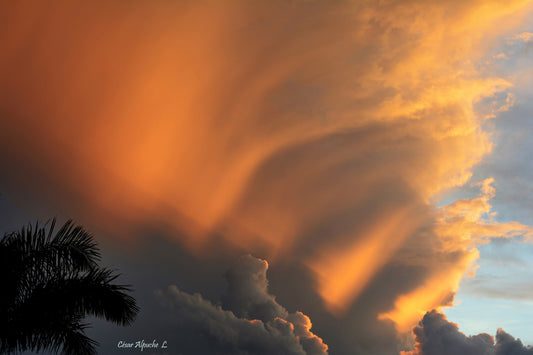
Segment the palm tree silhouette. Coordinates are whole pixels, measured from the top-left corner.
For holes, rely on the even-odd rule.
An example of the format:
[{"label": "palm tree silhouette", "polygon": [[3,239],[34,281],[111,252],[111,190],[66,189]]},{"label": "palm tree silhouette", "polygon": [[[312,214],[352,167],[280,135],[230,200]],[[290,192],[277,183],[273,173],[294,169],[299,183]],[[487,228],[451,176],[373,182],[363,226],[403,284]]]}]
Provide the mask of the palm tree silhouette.
[{"label": "palm tree silhouette", "polygon": [[82,320],[89,314],[121,325],[131,325],[139,310],[134,298],[124,293],[131,290],[130,286],[111,283],[120,275],[111,270],[97,265],[101,257],[100,252],[92,236],[80,226],[76,226],[69,220],[54,234],[55,218],[48,227],[39,225],[24,227],[19,231],[4,236],[0,241],[1,290],[0,295],[0,353],[5,353],[29,350],[34,351],[45,350],[70,354],[95,354],[98,343],[85,335],[84,331],[89,325]]}]

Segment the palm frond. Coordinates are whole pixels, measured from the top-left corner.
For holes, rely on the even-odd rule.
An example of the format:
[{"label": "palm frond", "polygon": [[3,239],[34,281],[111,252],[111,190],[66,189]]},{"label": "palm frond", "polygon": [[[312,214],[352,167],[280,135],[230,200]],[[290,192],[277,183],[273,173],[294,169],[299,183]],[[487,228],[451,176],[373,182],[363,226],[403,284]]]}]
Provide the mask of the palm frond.
[{"label": "palm frond", "polygon": [[0,344],[0,353],[22,352],[28,350],[36,352],[45,351],[67,354],[74,354],[89,355],[96,354],[96,350],[97,342],[87,337],[83,332],[88,325],[81,323],[82,316],[78,315],[65,315],[48,319],[36,319],[32,322],[26,322],[22,324],[16,324],[19,328],[11,327],[12,332],[9,338],[2,337]]},{"label": "palm frond", "polygon": [[77,323],[77,327],[69,327],[67,331],[63,334],[62,349],[63,354],[90,355],[96,354],[96,346],[98,346],[98,342],[95,341],[86,336],[83,331],[86,327],[86,325]]},{"label": "palm frond", "polygon": [[[32,293],[14,313],[14,317],[26,319],[37,312],[44,315],[52,316],[64,313],[71,314],[93,315],[120,325],[131,325],[139,311],[134,298],[125,293],[132,290],[128,286],[111,284],[119,276],[108,269],[98,269],[78,277],[66,279],[59,278],[40,285],[36,285]],[[46,310],[41,310],[43,304],[46,304]]]},{"label": "palm frond", "polygon": [[0,240],[0,266],[3,271],[3,284],[6,290],[0,293],[0,353],[29,350],[38,351],[46,349],[55,352],[62,351],[69,354],[94,354],[97,343],[87,337],[83,332],[86,325],[80,323],[86,315],[91,315],[102,318],[120,325],[131,325],[140,309],[134,298],[126,293],[133,290],[128,285],[112,284],[120,274],[106,268],[100,268],[97,263],[101,257],[98,247],[92,236],[80,226],[74,225],[70,219],[54,234],[56,220],[52,219],[43,226],[38,224],[25,226],[21,230],[5,236]]},{"label": "palm frond", "polygon": [[[68,220],[60,229],[51,240],[51,246],[57,250],[58,256],[71,263],[71,267],[77,270],[88,270],[95,267],[97,263],[101,259],[101,255],[96,243],[91,234],[85,231],[83,227],[74,225],[72,220]],[[56,220],[54,219],[50,229],[49,235],[51,235]]]},{"label": "palm frond", "polygon": [[53,237],[53,234],[56,221],[54,217],[51,221],[47,231],[46,226],[39,227],[38,221],[35,226],[29,225],[24,227],[20,230],[7,235],[2,239],[1,243],[12,250],[17,251],[22,263],[44,263],[52,267],[56,267],[71,268],[75,270],[88,270],[96,266],[101,257],[98,247],[91,234],[84,230],[83,227],[74,225],[72,220],[68,220]]}]

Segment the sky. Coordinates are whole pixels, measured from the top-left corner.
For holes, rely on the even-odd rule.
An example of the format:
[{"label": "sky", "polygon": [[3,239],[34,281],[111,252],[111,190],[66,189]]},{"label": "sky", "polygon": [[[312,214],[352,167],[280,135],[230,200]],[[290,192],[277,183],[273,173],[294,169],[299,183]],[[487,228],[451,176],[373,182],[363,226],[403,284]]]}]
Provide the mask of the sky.
[{"label": "sky", "polygon": [[36,219],[71,218],[92,232],[104,253],[103,263],[122,272],[121,281],[131,284],[142,311],[132,328],[120,328],[95,319],[88,334],[100,343],[102,353],[131,353],[139,350],[119,348],[117,343],[141,340],[167,342],[169,347],[153,351],[163,354],[499,354],[533,354],[531,284],[533,252],[532,186],[530,159],[533,114],[531,1],[336,1],[137,1],[45,2],[20,0],[0,3],[0,207],[0,232],[6,233]]},{"label": "sky", "polygon": [[[531,43],[527,40],[517,40],[516,34],[502,39],[498,49],[495,66],[500,74],[511,78],[515,86],[509,91],[513,96],[514,104],[505,112],[500,113],[490,128],[494,133],[495,148],[492,154],[474,169],[474,176],[493,176],[495,180],[496,195],[492,201],[494,211],[498,212],[495,218],[500,221],[516,220],[529,225],[533,225],[530,198],[531,165],[527,156],[531,150],[532,118],[531,93],[533,89],[528,79],[528,67],[532,60]],[[525,343],[533,344],[531,333],[527,331],[532,308],[531,298],[527,295],[528,291],[533,250],[530,245],[519,240],[494,240],[489,244],[479,247],[481,257],[478,263],[480,265],[475,278],[463,280],[457,299],[462,303],[444,312],[471,332],[482,330],[487,332],[496,326],[504,328],[515,334],[522,332],[520,337]],[[469,187],[458,188],[458,194],[468,194]],[[521,34],[533,32],[529,30]]]}]

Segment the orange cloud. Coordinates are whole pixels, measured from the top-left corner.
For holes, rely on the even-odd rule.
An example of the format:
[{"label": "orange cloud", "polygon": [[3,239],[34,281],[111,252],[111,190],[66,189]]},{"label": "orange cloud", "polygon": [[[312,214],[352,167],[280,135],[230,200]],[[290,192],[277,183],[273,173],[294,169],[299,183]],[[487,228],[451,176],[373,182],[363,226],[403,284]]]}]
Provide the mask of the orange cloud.
[{"label": "orange cloud", "polygon": [[459,200],[439,210],[432,204],[452,188],[469,182],[472,168],[491,152],[492,141],[473,105],[513,85],[507,80],[493,76],[481,63],[491,53],[492,45],[518,27],[532,8],[528,1],[517,0],[508,2],[490,1],[281,2],[211,1],[193,2],[141,1],[128,3],[108,1],[43,3],[35,1],[4,2],[0,5],[2,42],[0,105],[2,129],[0,133],[1,164],[10,168],[2,178],[20,198],[41,206],[45,202],[128,240],[136,239],[139,225],[154,223],[166,226],[176,238],[196,252],[208,251],[215,236],[248,251],[257,250],[275,260],[296,260],[308,266],[316,279],[316,290],[330,310],[343,314],[390,263],[423,266],[426,271],[409,287],[401,285],[390,294],[390,308],[374,311],[396,322],[402,330],[422,311],[441,305],[476,258],[475,246],[490,236],[511,236],[530,233],[529,227],[512,222],[499,224],[491,220],[489,200],[493,193],[487,182],[479,199]]},{"label": "orange cloud", "polygon": [[368,231],[364,231],[364,236],[345,246],[334,246],[318,252],[318,256],[309,261],[308,265],[318,277],[318,290],[330,311],[338,315],[342,315],[351,303],[389,259],[410,234],[414,232],[413,222],[416,218],[413,208],[405,207],[386,215],[380,215],[381,221],[372,225]]},{"label": "orange cloud", "polygon": [[392,320],[399,332],[406,332],[423,315],[430,310],[453,306],[453,292],[458,289],[460,280],[466,275],[470,277],[474,277],[476,268],[474,264],[479,256],[476,246],[489,242],[490,238],[509,238],[517,236],[522,236],[529,239],[533,236],[533,227],[516,222],[501,223],[494,220],[494,212],[491,212],[492,207],[489,201],[495,195],[496,191],[492,185],[494,179],[488,178],[476,185],[480,187],[481,192],[479,196],[474,198],[457,200],[446,206],[439,208],[436,221],[435,232],[438,238],[438,243],[432,246],[432,251],[445,255],[454,256],[451,260],[447,260],[445,264],[438,262],[431,266],[427,265],[432,270],[426,280],[422,285],[408,293],[397,297],[393,310],[380,314],[378,318]]},{"label": "orange cloud", "polygon": [[464,253],[459,259],[447,265],[442,265],[442,270],[434,270],[431,276],[421,285],[406,295],[401,295],[396,299],[394,309],[389,312],[379,314],[378,318],[383,320],[386,319],[393,321],[398,332],[403,333],[408,332],[413,325],[426,313],[428,309],[440,309],[443,307],[449,307],[453,305],[454,291],[458,289],[460,280],[462,279],[466,271],[470,269],[475,261],[479,257],[479,253],[475,249]]}]

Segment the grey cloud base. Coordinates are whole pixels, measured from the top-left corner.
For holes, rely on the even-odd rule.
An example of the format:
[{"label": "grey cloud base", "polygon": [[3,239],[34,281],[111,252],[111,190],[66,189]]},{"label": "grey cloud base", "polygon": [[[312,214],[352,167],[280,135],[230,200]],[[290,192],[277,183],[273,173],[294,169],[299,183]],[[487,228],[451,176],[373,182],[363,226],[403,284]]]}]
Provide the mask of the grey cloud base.
[{"label": "grey cloud base", "polygon": [[199,294],[190,294],[182,291],[172,284],[167,291],[156,291],[156,297],[167,310],[175,322],[177,332],[184,328],[198,336],[204,347],[210,354],[259,355],[283,354],[290,355],[327,355],[327,345],[317,336],[310,331],[311,325],[310,318],[300,312],[290,313],[276,301],[274,296],[268,293],[268,282],[266,275],[268,264],[264,261],[248,255],[239,259],[238,263],[225,275],[230,285],[224,299],[231,310],[227,310],[206,300]]},{"label": "grey cloud base", "polygon": [[533,355],[533,348],[525,347],[520,340],[513,337],[505,332],[501,328],[497,331],[495,343],[494,337],[488,334],[484,333],[472,336],[467,336],[459,331],[458,327],[455,323],[449,322],[443,314],[433,310],[425,315],[413,332],[416,337],[416,351],[404,353],[407,355],[447,355],[451,354],[458,355]]}]

